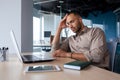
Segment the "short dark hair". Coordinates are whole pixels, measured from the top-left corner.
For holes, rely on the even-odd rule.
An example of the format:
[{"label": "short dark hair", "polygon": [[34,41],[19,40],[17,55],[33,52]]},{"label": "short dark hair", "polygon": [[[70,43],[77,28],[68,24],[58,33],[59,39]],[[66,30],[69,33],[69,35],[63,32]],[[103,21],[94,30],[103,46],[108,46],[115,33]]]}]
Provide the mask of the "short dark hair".
[{"label": "short dark hair", "polygon": [[72,14],[79,15],[80,17],[80,12],[78,11],[71,11],[67,12],[68,15]]}]

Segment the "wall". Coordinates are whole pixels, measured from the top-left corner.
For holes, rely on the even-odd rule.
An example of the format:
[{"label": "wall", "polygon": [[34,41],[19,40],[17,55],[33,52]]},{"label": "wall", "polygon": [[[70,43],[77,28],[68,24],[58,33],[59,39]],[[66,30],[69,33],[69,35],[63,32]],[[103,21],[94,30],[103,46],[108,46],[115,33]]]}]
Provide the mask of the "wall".
[{"label": "wall", "polygon": [[1,47],[4,46],[10,47],[8,48],[10,49],[9,52],[13,52],[15,50],[11,47],[13,47],[13,44],[10,37],[10,29],[13,29],[16,34],[16,37],[18,41],[19,46],[22,46],[20,45],[21,43],[20,39],[21,41],[21,0],[0,0],[0,45]]},{"label": "wall", "polygon": [[21,52],[32,52],[33,50],[33,6],[32,8],[33,4],[33,0],[28,0],[30,1],[26,0],[22,0],[21,7]]},{"label": "wall", "polygon": [[93,16],[91,13],[88,17],[88,19],[91,19],[93,23],[102,24],[105,26],[105,36],[106,34],[107,41],[113,39],[117,37],[117,35],[116,28],[117,30],[116,23],[116,17],[114,13],[110,11],[106,13],[100,13],[96,14],[99,16]]},{"label": "wall", "polygon": [[[44,31],[51,31],[51,35],[54,35],[56,31],[56,29],[60,20],[60,16],[58,16],[54,14],[50,14],[48,15],[43,15],[44,17]],[[45,40],[45,41],[49,42],[50,41],[50,37],[46,37]]]},{"label": "wall", "polygon": [[[21,51],[32,51],[32,46],[30,45],[32,45],[31,41],[32,43],[32,38],[31,33],[32,35],[31,29],[32,31],[32,24],[31,26],[32,21],[31,18],[28,18],[33,16],[31,16],[32,12],[31,14],[32,8],[31,8],[32,6],[32,0],[29,0],[29,3],[28,0],[0,0],[0,47],[5,46],[9,47],[9,53],[14,53],[16,52],[11,39],[10,36],[10,30],[13,29],[18,43]],[[27,49],[23,47],[23,46],[27,47]],[[30,6],[31,9],[29,9]],[[29,14],[30,12],[30,16]],[[24,31],[21,31],[22,30]],[[26,39],[23,39],[24,38]]]}]

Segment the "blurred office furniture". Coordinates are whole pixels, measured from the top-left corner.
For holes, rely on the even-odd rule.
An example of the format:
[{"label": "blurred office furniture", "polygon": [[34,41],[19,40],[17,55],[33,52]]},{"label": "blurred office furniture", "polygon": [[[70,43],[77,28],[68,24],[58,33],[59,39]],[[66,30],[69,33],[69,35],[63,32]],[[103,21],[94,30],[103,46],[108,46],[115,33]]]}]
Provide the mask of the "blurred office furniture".
[{"label": "blurred office furniture", "polygon": [[68,37],[61,37],[61,41],[63,41]]},{"label": "blurred office furniture", "polygon": [[109,51],[110,59],[109,67],[112,72],[114,68],[115,53],[116,51],[117,41],[113,41],[115,40],[107,42],[107,46]]},{"label": "blurred office furniture", "polygon": [[118,42],[117,44],[115,56],[114,65],[114,70],[113,71],[117,73],[120,73],[120,43]]},{"label": "blurred office furniture", "polygon": [[50,43],[51,45],[54,38],[54,35],[50,35]]},{"label": "blurred office furniture", "polygon": [[34,49],[37,49],[33,51],[37,51],[36,50],[38,51],[38,49],[42,49],[39,51],[43,50],[41,51],[46,51],[47,52],[51,50],[51,44],[47,42],[43,41],[45,40],[39,40],[41,41],[33,44]]},{"label": "blurred office furniture", "polygon": [[110,55],[110,64],[109,67],[110,65],[110,70],[117,73],[120,73],[120,44],[119,39],[115,39],[115,40],[108,42],[107,44]]},{"label": "blurred office furniture", "polygon": [[[50,38],[50,44],[51,44],[54,38],[54,35],[51,35]],[[61,37],[61,42],[65,40],[67,37]]]}]

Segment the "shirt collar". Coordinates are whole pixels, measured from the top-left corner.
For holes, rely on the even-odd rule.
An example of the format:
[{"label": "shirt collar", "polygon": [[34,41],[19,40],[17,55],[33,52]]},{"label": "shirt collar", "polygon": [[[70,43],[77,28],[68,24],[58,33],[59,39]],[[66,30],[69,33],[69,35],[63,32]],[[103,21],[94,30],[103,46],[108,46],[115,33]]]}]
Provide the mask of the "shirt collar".
[{"label": "shirt collar", "polygon": [[82,30],[77,34],[76,35],[76,36],[81,35],[82,35],[82,34],[87,32],[89,28],[86,26],[84,26],[83,30]]}]

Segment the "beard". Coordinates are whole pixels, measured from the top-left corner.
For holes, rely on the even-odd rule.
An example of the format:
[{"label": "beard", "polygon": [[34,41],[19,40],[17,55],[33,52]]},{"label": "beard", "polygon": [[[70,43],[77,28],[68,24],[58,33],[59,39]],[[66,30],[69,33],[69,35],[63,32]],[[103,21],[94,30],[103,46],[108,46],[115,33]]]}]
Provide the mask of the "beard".
[{"label": "beard", "polygon": [[76,32],[74,33],[79,33],[81,31],[81,27],[79,26],[78,25]]},{"label": "beard", "polygon": [[81,30],[81,26],[79,26],[75,28],[74,27],[70,29],[75,33],[79,33]]},{"label": "beard", "polygon": [[76,26],[75,28],[75,26],[71,28],[72,31],[77,34],[81,32],[83,24],[82,26],[82,23],[79,22]]}]

